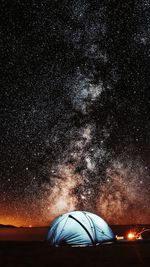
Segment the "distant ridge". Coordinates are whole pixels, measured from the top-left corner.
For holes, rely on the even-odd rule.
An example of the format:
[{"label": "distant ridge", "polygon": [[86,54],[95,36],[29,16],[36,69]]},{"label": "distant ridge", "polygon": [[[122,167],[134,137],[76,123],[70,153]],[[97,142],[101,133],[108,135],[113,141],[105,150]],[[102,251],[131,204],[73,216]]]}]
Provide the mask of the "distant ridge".
[{"label": "distant ridge", "polygon": [[0,224],[0,228],[16,228],[16,226],[12,225],[6,225]]}]

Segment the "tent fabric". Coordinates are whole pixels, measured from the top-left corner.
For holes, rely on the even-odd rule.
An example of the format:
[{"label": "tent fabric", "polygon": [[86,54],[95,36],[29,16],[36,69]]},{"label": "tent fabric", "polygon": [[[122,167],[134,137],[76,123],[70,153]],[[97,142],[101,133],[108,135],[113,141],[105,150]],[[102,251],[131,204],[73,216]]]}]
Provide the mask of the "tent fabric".
[{"label": "tent fabric", "polygon": [[67,213],[66,213],[56,218],[51,225],[49,230],[48,232],[47,239],[49,242],[51,246],[61,246],[65,245],[76,246],[85,246],[96,245],[105,242],[112,241],[116,238],[115,237],[111,229],[105,221],[100,217],[92,213],[83,211],[75,211]]}]

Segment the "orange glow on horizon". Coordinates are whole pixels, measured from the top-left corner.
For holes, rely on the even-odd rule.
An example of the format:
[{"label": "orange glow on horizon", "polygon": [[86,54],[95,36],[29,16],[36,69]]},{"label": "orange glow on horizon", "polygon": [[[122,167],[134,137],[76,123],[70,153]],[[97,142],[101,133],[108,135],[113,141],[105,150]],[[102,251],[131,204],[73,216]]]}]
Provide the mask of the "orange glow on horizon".
[{"label": "orange glow on horizon", "polygon": [[5,225],[10,225],[18,227],[30,227],[28,228],[37,227],[45,227],[49,226],[52,221],[52,219],[45,221],[43,219],[43,222],[39,221],[36,217],[36,220],[35,218],[31,219],[30,217],[30,219],[26,218],[20,216],[20,217],[8,215],[9,216],[1,216],[0,214],[0,224]]},{"label": "orange glow on horizon", "polygon": [[[52,220],[51,216],[48,217],[50,218],[45,218],[44,220],[43,216],[39,216],[39,215],[36,210],[31,214],[31,212],[26,206],[25,209],[23,203],[21,207],[21,204],[18,202],[14,202],[16,203],[12,203],[11,202],[12,206],[10,206],[6,203],[5,205],[0,205],[0,224],[5,225],[10,225],[18,227],[44,227],[49,226]],[[17,210],[14,209],[14,206],[17,206]]]},{"label": "orange glow on horizon", "polygon": [[[50,201],[44,201],[39,208],[26,205],[27,204],[18,200],[12,201],[10,203],[0,203],[0,224],[5,225],[10,225],[20,227],[45,227],[49,226],[54,219],[58,216],[67,211],[75,210],[73,205],[76,204],[74,197],[68,200],[68,196],[70,191],[74,186],[74,181],[73,183],[71,179],[72,176],[65,180],[66,184],[65,185],[65,189],[62,190],[60,195],[59,190],[55,189],[57,194],[51,194],[51,198],[47,199]],[[125,238],[130,240],[135,239],[140,237],[136,234],[140,231],[134,227],[125,233]],[[123,220],[115,224],[132,224]],[[113,224],[111,220],[107,220],[107,216],[102,216],[109,224]],[[149,223],[148,217],[147,220],[143,224]],[[97,212],[100,217],[102,215]],[[67,168],[66,172],[69,170]],[[42,209],[43,205],[45,207]],[[78,181],[78,177],[77,178]]]},{"label": "orange glow on horizon", "polygon": [[28,228],[37,227],[45,227],[49,226],[52,220],[50,220],[50,221],[46,223],[46,222],[44,223],[43,221],[43,224],[37,221],[28,221],[26,218],[26,220],[22,218],[4,217],[6,218],[2,217],[0,217],[0,224],[3,225],[10,225],[18,227],[30,227]]},{"label": "orange glow on horizon", "polygon": [[14,218],[10,216],[11,217],[0,217],[0,224],[5,225],[11,225],[19,227],[24,225],[24,221],[23,220],[18,218]]}]

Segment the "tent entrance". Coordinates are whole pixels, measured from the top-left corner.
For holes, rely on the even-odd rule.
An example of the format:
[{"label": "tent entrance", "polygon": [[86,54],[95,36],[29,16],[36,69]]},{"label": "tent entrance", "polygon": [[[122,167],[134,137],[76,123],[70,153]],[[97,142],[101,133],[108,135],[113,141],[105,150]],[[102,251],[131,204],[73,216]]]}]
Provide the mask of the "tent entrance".
[{"label": "tent entrance", "polygon": [[67,216],[71,218],[74,220],[81,225],[81,226],[85,231],[88,235],[92,243],[92,245],[94,245],[94,241],[91,235],[85,226],[77,219],[73,216],[71,215]]}]

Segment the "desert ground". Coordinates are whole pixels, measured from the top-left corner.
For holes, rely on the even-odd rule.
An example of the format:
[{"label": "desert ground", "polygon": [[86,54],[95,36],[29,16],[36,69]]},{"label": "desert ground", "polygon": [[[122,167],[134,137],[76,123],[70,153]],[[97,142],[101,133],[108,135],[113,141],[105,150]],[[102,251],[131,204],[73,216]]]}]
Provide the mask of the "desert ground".
[{"label": "desert ground", "polygon": [[[50,247],[46,240],[46,236],[48,228],[20,228],[4,229],[0,229],[0,267],[6,266],[7,267],[34,267],[32,266],[42,267],[55,266],[53,267],[62,266],[109,266],[113,267],[117,266],[122,267],[126,266],[133,267],[145,266],[150,267],[150,241],[149,239],[134,241],[118,241],[112,244],[104,244],[99,246],[89,247],[59,247],[61,248]],[[112,226],[112,228],[116,234],[121,234],[127,230],[127,226]]]}]

